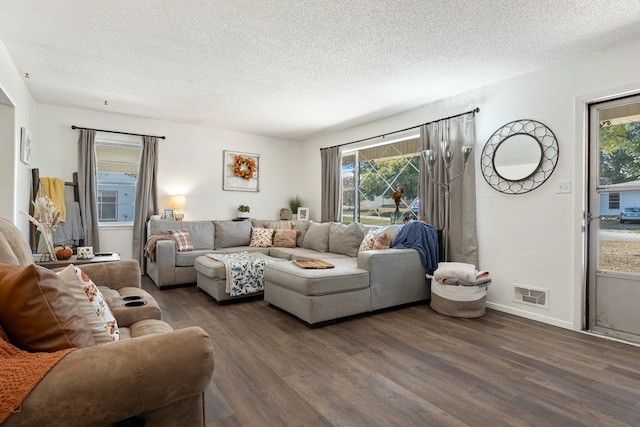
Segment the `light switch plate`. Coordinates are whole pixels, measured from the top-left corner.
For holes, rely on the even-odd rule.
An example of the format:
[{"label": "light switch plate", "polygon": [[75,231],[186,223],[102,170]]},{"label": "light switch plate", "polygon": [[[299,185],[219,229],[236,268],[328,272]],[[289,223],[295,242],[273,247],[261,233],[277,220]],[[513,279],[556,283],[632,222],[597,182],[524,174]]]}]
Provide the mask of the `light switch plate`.
[{"label": "light switch plate", "polygon": [[557,181],[556,184],[556,193],[560,194],[561,193],[570,193],[571,191],[571,181],[567,180],[565,181]]}]

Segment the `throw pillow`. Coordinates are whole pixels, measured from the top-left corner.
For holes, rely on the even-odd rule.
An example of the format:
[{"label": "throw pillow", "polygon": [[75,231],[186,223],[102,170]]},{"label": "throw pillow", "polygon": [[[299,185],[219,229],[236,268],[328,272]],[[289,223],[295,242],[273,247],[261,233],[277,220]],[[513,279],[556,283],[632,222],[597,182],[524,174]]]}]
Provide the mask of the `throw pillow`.
[{"label": "throw pillow", "polygon": [[273,240],[273,246],[275,247],[296,248],[296,239],[299,232],[298,230],[278,229],[275,232]]},{"label": "throw pillow", "polygon": [[299,231],[298,236],[296,240],[296,245],[301,248],[304,240],[304,237],[309,227],[310,223],[309,221],[296,221],[295,220],[293,229]]},{"label": "throw pillow", "polygon": [[179,252],[188,251],[193,251],[194,249],[193,245],[188,232],[186,228],[177,230],[173,229],[168,230],[169,235],[176,241],[177,245],[177,249]]},{"label": "throw pillow", "polygon": [[381,249],[387,249],[391,247],[391,236],[387,233],[382,233],[376,237],[372,249],[376,250]]},{"label": "throw pillow", "polygon": [[264,225],[265,228],[278,229],[293,229],[294,225],[295,225],[295,221],[287,221],[283,220],[281,221],[277,221],[265,222]]},{"label": "throw pillow", "polygon": [[215,249],[234,247],[246,246],[250,245],[252,222],[247,220],[242,221],[214,221],[215,231]]},{"label": "throw pillow", "polygon": [[324,223],[310,222],[302,243],[302,248],[312,249],[321,252],[327,252],[329,248],[329,232],[331,223],[329,222]]},{"label": "throw pillow", "polygon": [[102,326],[102,327],[113,341],[119,340],[119,331],[117,322],[106,302],[104,297],[98,288],[88,276],[78,267],[74,267],[74,271],[76,276],[79,281],[86,296],[90,302]]},{"label": "throw pillow", "polygon": [[91,346],[95,344],[91,331],[75,299],[66,288],[56,273],[43,267],[32,264],[25,266],[0,264],[0,323],[11,342],[21,349],[34,352],[42,351],[49,352],[75,347],[80,348]]},{"label": "throw pillow", "polygon": [[365,251],[372,250],[375,242],[376,237],[374,231],[370,230],[366,235],[362,241],[359,248],[359,252]]},{"label": "throw pillow", "polygon": [[103,322],[96,312],[91,302],[85,293],[82,281],[77,277],[74,265],[70,264],[61,271],[57,273],[66,287],[76,300],[81,311],[90,328],[96,344],[107,343],[112,341],[111,337],[105,328]]},{"label": "throw pillow", "polygon": [[357,256],[359,247],[364,237],[364,227],[359,223],[352,223],[347,225],[338,223],[330,223],[329,240],[329,251],[333,253],[346,255],[353,257]]},{"label": "throw pillow", "polygon": [[274,229],[252,227],[251,236],[251,240],[249,246],[254,247],[260,247],[264,248],[267,247],[271,247],[273,243],[273,239]]}]

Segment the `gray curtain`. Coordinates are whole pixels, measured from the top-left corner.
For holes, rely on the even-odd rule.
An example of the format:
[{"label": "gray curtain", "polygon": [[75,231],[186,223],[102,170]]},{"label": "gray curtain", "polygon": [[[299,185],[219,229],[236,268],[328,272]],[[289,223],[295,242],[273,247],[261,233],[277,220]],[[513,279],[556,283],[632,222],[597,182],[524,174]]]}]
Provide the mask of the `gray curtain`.
[{"label": "gray curtain", "polygon": [[158,137],[143,136],[143,145],[136,188],[135,212],[134,217],[132,257],[139,261],[142,274],[146,274],[146,268],[144,254],[143,252],[147,237],[146,232],[146,225],[151,216],[156,213],[158,206],[157,183],[158,143]]},{"label": "gray curtain", "polygon": [[[478,260],[477,249],[476,200],[475,173],[475,118],[473,114],[467,114],[462,116],[425,125],[420,128],[420,135],[423,150],[431,149],[436,152],[436,162],[433,172],[435,180],[443,184],[463,171],[463,158],[461,150],[462,145],[473,146],[474,150],[469,158],[462,176],[450,183],[450,226],[448,236],[449,241],[448,260],[476,265]],[[422,155],[420,166],[420,175],[418,191],[420,201],[419,216],[438,229],[443,229],[445,225],[445,189],[431,181],[428,176],[425,159]],[[450,170],[445,167],[441,152],[441,144],[443,140],[449,141],[453,159]]]},{"label": "gray curtain", "polygon": [[322,198],[321,211],[321,222],[338,221],[341,215],[341,150],[338,146],[321,149],[322,171],[322,178],[321,194]]},{"label": "gray curtain", "polygon": [[91,130],[81,129],[78,142],[78,179],[79,201],[82,224],[84,232],[85,245],[93,247],[94,253],[100,251],[99,234],[99,224],[97,208],[97,166],[95,152],[95,131]]}]

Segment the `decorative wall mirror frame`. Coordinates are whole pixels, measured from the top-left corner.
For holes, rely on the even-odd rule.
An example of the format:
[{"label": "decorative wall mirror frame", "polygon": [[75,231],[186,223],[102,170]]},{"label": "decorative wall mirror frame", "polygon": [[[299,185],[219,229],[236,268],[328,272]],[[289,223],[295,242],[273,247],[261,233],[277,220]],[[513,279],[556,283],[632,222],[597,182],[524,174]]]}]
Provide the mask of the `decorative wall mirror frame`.
[{"label": "decorative wall mirror frame", "polygon": [[553,132],[543,123],[533,120],[518,120],[509,123],[496,130],[486,143],[481,154],[481,171],[488,184],[497,191],[507,194],[522,194],[533,190],[541,185],[548,179],[555,169],[559,155],[559,149],[557,140]]}]

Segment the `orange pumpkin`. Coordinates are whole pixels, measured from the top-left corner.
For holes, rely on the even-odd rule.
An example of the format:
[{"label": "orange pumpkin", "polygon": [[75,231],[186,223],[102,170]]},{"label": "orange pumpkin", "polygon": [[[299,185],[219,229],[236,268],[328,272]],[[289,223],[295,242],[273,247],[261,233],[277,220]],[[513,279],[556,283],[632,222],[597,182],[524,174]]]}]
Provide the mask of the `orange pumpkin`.
[{"label": "orange pumpkin", "polygon": [[69,259],[72,255],[72,249],[69,247],[65,247],[59,246],[54,248],[57,260],[65,260]]}]

